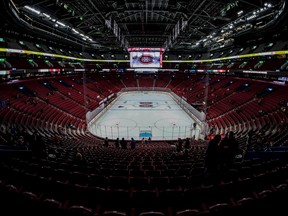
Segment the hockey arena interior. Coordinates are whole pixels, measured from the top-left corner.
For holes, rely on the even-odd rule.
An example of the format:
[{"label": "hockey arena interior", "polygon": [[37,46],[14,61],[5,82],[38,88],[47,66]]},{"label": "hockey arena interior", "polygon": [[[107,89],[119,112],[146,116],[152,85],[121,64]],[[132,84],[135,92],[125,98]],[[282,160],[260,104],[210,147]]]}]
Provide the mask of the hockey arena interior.
[{"label": "hockey arena interior", "polygon": [[6,216],[16,215],[45,216],[151,216],[232,215],[236,216],[259,214],[287,215],[288,176],[288,4],[286,0],[257,0],[253,1],[235,0],[77,0],[28,0],[8,0],[0,2],[1,25],[0,38],[0,214]]}]

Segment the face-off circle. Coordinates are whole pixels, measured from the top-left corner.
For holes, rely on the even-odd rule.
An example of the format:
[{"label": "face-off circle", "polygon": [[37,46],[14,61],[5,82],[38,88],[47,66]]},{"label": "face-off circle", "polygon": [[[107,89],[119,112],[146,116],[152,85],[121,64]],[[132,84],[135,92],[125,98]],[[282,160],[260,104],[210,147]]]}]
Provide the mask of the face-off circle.
[{"label": "face-off circle", "polygon": [[185,119],[182,119],[168,118],[166,119],[160,119],[154,123],[154,126],[157,128],[166,128],[164,127],[170,128],[170,129],[174,127],[175,128],[180,126],[181,127],[185,127],[189,128],[191,127],[191,123]]},{"label": "face-off circle", "polygon": [[111,118],[113,119],[108,119],[104,121],[99,122],[98,125],[102,126],[111,127],[123,127],[136,128],[137,126],[137,122],[131,119],[125,118]]}]

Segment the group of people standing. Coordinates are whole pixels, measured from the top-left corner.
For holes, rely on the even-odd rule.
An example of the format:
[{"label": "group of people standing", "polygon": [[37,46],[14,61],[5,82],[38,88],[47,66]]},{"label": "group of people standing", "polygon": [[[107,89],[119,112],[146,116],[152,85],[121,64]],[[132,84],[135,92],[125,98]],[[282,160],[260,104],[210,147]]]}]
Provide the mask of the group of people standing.
[{"label": "group of people standing", "polygon": [[207,175],[216,175],[219,171],[223,170],[228,169],[232,166],[236,157],[239,153],[239,144],[236,139],[233,131],[229,131],[231,132],[226,133],[225,137],[222,138],[219,134],[215,135],[213,139],[208,142],[208,145],[206,150],[205,159],[205,163],[206,169],[205,171]]},{"label": "group of people standing", "polygon": [[[114,140],[114,144],[115,148],[120,148],[125,149],[129,148],[127,147],[128,143],[124,138],[124,137],[120,140],[119,138],[116,138],[115,142]],[[131,138],[130,144],[130,148],[133,149],[137,148],[136,147],[136,140],[135,142],[134,138]],[[105,147],[109,147],[109,140],[107,136],[104,140],[103,146]]]},{"label": "group of people standing", "polygon": [[184,159],[188,158],[189,154],[189,151],[191,146],[190,137],[189,139],[188,137],[184,140],[180,138],[179,137],[176,143],[175,144],[176,149],[175,147],[175,150],[177,151],[173,152],[172,156],[173,158]]}]

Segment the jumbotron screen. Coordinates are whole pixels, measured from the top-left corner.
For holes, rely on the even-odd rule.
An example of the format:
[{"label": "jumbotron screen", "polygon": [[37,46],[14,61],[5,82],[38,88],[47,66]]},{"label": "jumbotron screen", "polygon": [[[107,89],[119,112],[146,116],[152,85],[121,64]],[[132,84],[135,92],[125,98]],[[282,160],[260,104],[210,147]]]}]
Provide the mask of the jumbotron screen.
[{"label": "jumbotron screen", "polygon": [[164,49],[162,48],[129,48],[128,50],[130,54],[130,67],[133,68],[161,68],[162,66],[162,56],[164,52]]}]

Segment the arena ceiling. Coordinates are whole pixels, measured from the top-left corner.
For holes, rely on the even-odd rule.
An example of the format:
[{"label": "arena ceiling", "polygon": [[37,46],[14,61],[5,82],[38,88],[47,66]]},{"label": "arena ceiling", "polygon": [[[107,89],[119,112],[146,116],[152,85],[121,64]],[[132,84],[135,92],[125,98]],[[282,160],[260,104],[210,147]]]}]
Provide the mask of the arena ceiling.
[{"label": "arena ceiling", "polygon": [[[79,0],[13,0],[12,3],[18,12],[20,17],[36,29],[45,29],[50,34],[54,34],[78,43],[92,46],[96,49],[118,50],[130,47],[162,47],[173,50],[186,50],[197,49],[197,47],[213,46],[232,43],[240,35],[246,34],[257,22],[267,24],[272,20],[276,20],[277,16],[283,7],[284,0],[256,0],[252,1],[244,0],[188,0]],[[241,29],[237,32],[231,32],[231,30],[236,31],[236,29]],[[251,22],[253,26],[248,26]],[[252,16],[256,14],[256,18]]]}]

